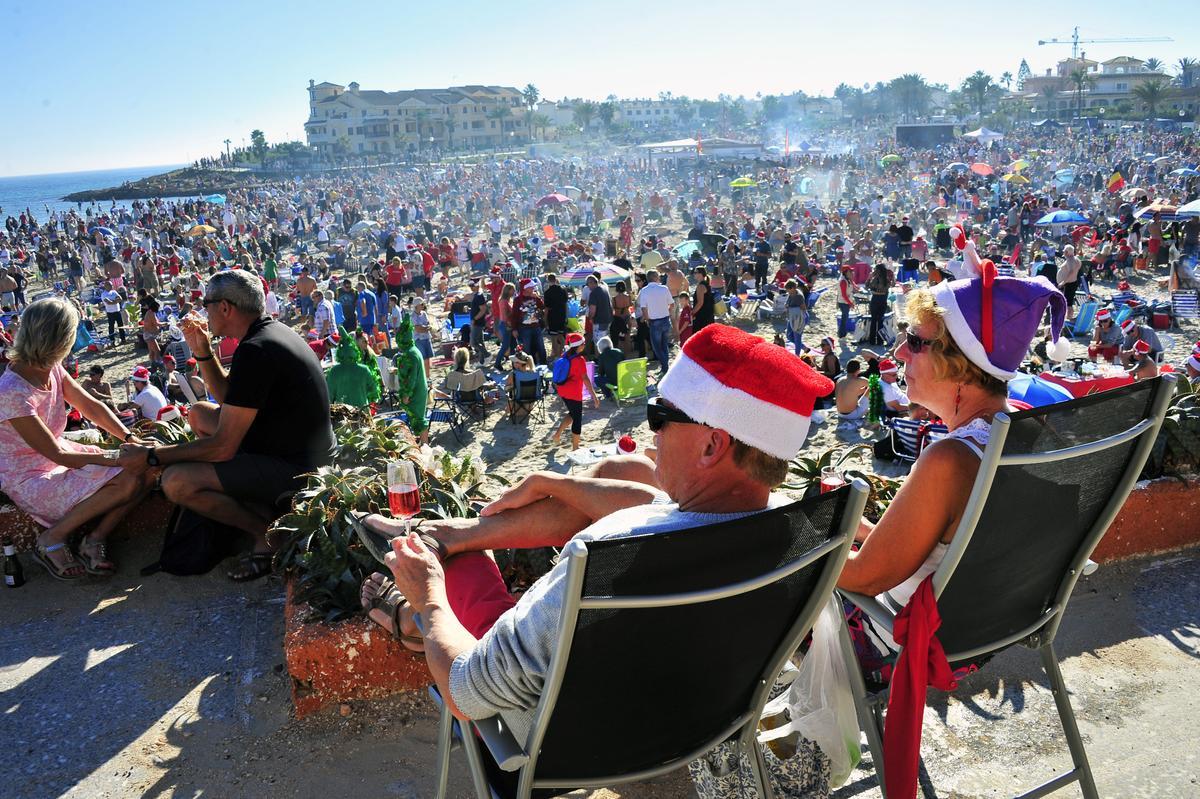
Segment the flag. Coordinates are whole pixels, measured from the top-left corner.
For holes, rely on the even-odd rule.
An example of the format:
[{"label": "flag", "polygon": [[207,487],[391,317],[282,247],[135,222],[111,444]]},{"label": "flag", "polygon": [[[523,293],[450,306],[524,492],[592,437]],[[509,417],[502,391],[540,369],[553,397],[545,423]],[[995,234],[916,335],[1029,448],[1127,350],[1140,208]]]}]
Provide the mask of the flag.
[{"label": "flag", "polygon": [[1121,190],[1125,185],[1125,181],[1119,171],[1114,171],[1114,172],[1107,181],[1106,188],[1109,193],[1115,193]]},{"label": "flag", "polygon": [[1016,266],[1020,264],[1021,246],[1020,240],[1014,246],[1013,250],[1009,257],[1006,259],[1011,265]]},{"label": "flag", "polygon": [[696,139],[697,143],[697,155],[702,155],[703,153],[702,144],[702,140],[700,132],[698,130]]}]

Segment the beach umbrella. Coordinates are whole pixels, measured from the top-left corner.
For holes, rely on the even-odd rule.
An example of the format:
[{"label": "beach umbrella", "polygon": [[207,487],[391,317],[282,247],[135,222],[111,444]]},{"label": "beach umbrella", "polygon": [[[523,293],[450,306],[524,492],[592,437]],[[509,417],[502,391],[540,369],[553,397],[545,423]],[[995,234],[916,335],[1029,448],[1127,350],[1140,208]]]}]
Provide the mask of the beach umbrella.
[{"label": "beach umbrella", "polygon": [[1172,159],[1167,156],[1162,156],[1153,159],[1152,164],[1158,165],[1170,162]]},{"label": "beach umbrella", "polygon": [[963,162],[952,162],[945,167],[946,171],[951,171],[964,172],[970,170],[970,166]]},{"label": "beach umbrella", "polygon": [[1019,172],[1031,165],[1028,161],[1022,158],[1015,161],[1010,165],[1009,170],[1012,172]]},{"label": "beach umbrella", "polygon": [[900,163],[903,159],[897,154],[887,154],[880,159],[880,165],[885,166]]},{"label": "beach umbrella", "polygon": [[1127,202],[1130,202],[1139,198],[1148,196],[1148,192],[1145,188],[1137,187],[1131,187],[1121,192],[1121,198]]},{"label": "beach umbrella", "polygon": [[211,226],[202,224],[196,224],[185,232],[185,235],[194,237],[217,233],[217,229]]},{"label": "beach umbrella", "polygon": [[1200,176],[1200,172],[1195,169],[1186,167],[1173,170],[1169,174],[1177,177],[1184,176],[1191,177]]},{"label": "beach umbrella", "polygon": [[698,240],[690,239],[678,245],[672,251],[674,256],[679,259],[683,260],[687,260],[693,252],[702,252],[702,242]]},{"label": "beach umbrella", "polygon": [[1034,375],[1020,374],[1008,381],[1008,397],[1028,404],[1035,407],[1039,407],[1073,399],[1073,395],[1064,388]]},{"label": "beach umbrella", "polygon": [[575,186],[568,185],[562,187],[561,192],[571,198],[574,199],[578,198],[581,194],[581,189]]},{"label": "beach umbrella", "polygon": [[994,171],[993,167],[985,163],[977,162],[970,165],[970,171],[976,174],[983,176],[993,175]]},{"label": "beach umbrella", "polygon": [[757,182],[747,176],[743,176],[731,181],[730,186],[732,188],[748,188],[757,186]]},{"label": "beach umbrella", "polygon": [[117,234],[108,227],[100,226],[95,226],[89,229],[89,233],[93,233],[93,235],[95,231],[100,231],[103,235],[108,236],[116,236]]},{"label": "beach umbrella", "polygon": [[225,195],[219,194],[212,194],[202,198],[206,202],[221,205],[226,204],[226,199]]},{"label": "beach umbrella", "polygon": [[1143,160],[1150,161],[1154,161],[1158,156],[1152,153],[1149,153],[1138,156]]},{"label": "beach umbrella", "polygon": [[565,195],[556,193],[551,193],[540,198],[536,203],[537,208],[551,205],[559,205],[571,202],[570,198]]},{"label": "beach umbrella", "polygon": [[1082,223],[1086,223],[1090,220],[1076,211],[1058,210],[1045,215],[1037,220],[1034,225],[1042,226],[1055,224]]},{"label": "beach umbrella", "polygon": [[1191,218],[1200,216],[1200,198],[1181,206],[1176,209],[1175,215],[1178,217]]},{"label": "beach umbrella", "polygon": [[1075,168],[1067,167],[1055,171],[1054,176],[1057,183],[1070,183],[1074,181],[1076,176]]},{"label": "beach umbrella", "polygon": [[630,276],[629,272],[613,264],[605,262],[585,262],[580,265],[561,273],[558,277],[559,284],[566,286],[582,286],[586,284],[587,278],[595,272],[600,272],[602,281],[608,284],[614,284],[619,281],[630,281]]},{"label": "beach umbrella", "polygon": [[1134,218],[1139,220],[1152,218],[1156,213],[1160,215],[1161,221],[1174,221],[1178,219],[1178,210],[1177,206],[1169,204],[1160,199],[1153,202],[1137,210],[1134,215]]},{"label": "beach umbrella", "polygon": [[1003,176],[1003,180],[1011,183],[1024,184],[1028,184],[1031,182],[1029,178],[1019,173],[1011,173]]},{"label": "beach umbrella", "polygon": [[379,227],[379,223],[373,220],[360,220],[352,225],[349,231],[349,235],[353,237],[372,233],[375,228]]}]

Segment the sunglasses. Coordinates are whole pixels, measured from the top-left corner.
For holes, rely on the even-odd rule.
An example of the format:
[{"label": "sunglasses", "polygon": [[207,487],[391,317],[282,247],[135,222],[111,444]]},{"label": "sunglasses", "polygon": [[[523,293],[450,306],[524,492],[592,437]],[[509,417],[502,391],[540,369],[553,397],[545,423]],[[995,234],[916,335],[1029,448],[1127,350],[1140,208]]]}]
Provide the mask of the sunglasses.
[{"label": "sunglasses", "polygon": [[925,347],[930,346],[935,342],[922,338],[909,331],[905,331],[906,343],[910,352],[914,354],[920,353]]},{"label": "sunglasses", "polygon": [[209,305],[218,303],[224,300],[220,298],[214,299],[206,299],[202,300],[201,304],[206,310]]},{"label": "sunglasses", "polygon": [[661,398],[653,398],[647,402],[647,423],[651,432],[657,433],[665,423],[670,422],[685,424],[703,424],[694,420],[678,409],[663,404]]}]

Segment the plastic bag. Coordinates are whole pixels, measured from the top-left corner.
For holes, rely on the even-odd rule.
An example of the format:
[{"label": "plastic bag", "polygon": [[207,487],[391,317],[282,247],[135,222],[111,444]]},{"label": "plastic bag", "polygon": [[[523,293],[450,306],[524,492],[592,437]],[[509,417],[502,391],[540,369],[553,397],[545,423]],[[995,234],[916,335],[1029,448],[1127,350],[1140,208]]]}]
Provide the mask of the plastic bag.
[{"label": "plastic bag", "polygon": [[764,718],[786,712],[786,722],[758,734],[759,743],[764,744],[796,734],[817,744],[830,760],[830,787],[843,785],[861,758],[860,732],[850,685],[848,669],[839,646],[839,625],[844,623],[842,605],[835,595],[821,612],[813,630],[811,645],[789,690],[767,704],[763,713]]}]

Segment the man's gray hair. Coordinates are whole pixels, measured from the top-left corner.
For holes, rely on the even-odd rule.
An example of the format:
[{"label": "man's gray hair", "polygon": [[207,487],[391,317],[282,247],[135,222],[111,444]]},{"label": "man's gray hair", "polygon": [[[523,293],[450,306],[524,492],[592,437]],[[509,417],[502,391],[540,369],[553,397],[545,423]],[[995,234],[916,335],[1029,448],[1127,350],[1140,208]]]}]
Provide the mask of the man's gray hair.
[{"label": "man's gray hair", "polygon": [[596,349],[599,354],[607,351],[612,348],[613,345],[610,337],[604,336],[599,339],[596,343]]},{"label": "man's gray hair", "polygon": [[265,312],[265,297],[261,282],[257,276],[242,270],[230,270],[220,271],[210,278],[206,301],[224,300],[242,312],[262,316]]}]

